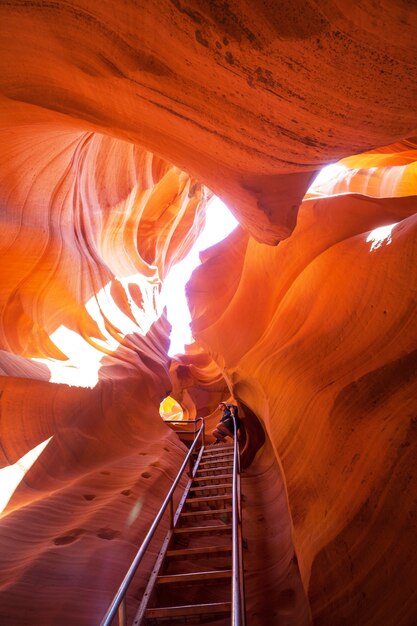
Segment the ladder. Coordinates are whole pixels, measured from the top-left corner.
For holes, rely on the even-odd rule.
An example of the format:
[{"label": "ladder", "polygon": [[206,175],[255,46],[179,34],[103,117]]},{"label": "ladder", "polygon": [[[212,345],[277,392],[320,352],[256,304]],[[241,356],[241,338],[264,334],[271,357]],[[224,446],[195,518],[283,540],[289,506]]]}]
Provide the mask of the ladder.
[{"label": "ladder", "polygon": [[[171,527],[166,536],[153,568],[133,621],[128,624],[124,604],[127,587],[133,577],[124,585],[127,575],[100,626],[111,626],[118,607],[119,626],[146,626],[192,624],[212,624],[218,626],[245,626],[243,582],[239,454],[237,437],[231,444],[204,446],[204,422],[197,434],[173,486],[177,483],[188,461],[195,457],[189,480],[175,512],[172,506],[172,493],[170,498],[171,514]],[[194,452],[202,430],[202,444],[198,453]],[[161,509],[167,502],[167,497]]]}]

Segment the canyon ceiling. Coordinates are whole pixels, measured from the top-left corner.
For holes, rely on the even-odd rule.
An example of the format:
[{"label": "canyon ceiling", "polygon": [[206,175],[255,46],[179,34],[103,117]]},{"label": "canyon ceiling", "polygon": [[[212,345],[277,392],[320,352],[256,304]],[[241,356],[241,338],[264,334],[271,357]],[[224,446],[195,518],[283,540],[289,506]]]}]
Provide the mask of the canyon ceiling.
[{"label": "canyon ceiling", "polygon": [[[415,472],[417,421],[417,4],[411,0],[282,0],[55,1],[13,0],[0,3],[0,195],[1,209],[0,254],[0,480],[11,484],[0,519],[0,621],[3,626],[97,625],[184,457],[184,446],[159,417],[159,402],[170,393],[183,405],[186,416],[206,415],[208,427],[216,422],[215,405],[230,395],[238,401],[245,426],[244,477],[248,625],[413,626],[417,623],[417,493]],[[206,251],[187,288],[196,342],[171,362],[167,354],[170,330],[160,297],[161,285],[171,266],[184,257],[203,228],[205,208],[214,193],[227,204],[241,224],[226,240]],[[341,161],[331,179],[311,185],[322,166]],[[133,592],[140,593],[152,562],[151,554]],[[134,594],[127,609],[134,612]]]}]

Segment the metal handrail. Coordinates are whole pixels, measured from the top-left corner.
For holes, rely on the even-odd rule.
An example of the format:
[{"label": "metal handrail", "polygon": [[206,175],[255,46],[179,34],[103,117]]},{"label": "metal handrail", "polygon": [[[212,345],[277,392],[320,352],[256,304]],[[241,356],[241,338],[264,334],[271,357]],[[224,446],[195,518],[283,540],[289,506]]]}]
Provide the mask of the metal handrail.
[{"label": "metal handrail", "polygon": [[[232,584],[231,603],[232,607],[231,626],[245,626],[246,622],[243,569],[242,548],[242,521],[240,471],[240,457],[239,442],[237,432],[237,425],[235,415],[232,415],[234,426],[233,470],[232,481]],[[191,424],[203,418],[197,418],[197,420],[189,420]],[[193,431],[174,431],[177,433],[187,432],[189,433]],[[178,420],[177,423],[184,423],[185,420]]]},{"label": "metal handrail", "polygon": [[202,437],[202,445],[204,445],[204,422],[203,418],[198,418],[192,421],[196,423],[201,420],[202,424],[196,434],[194,440],[182,465],[158,513],[128,570],[122,582],[99,626],[110,626],[120,606],[121,608],[121,613],[125,614],[123,602],[128,588],[142,560],[160,522],[168,506],[172,501],[173,494],[190,460],[201,434]]},{"label": "metal handrail", "polygon": [[243,573],[243,564],[241,547],[242,545],[242,521],[241,504],[240,481],[240,458],[239,445],[236,420],[234,413],[232,416],[234,425],[234,443],[232,489],[232,599],[232,611],[231,622],[232,626],[245,626],[246,621],[245,616],[244,586]]}]

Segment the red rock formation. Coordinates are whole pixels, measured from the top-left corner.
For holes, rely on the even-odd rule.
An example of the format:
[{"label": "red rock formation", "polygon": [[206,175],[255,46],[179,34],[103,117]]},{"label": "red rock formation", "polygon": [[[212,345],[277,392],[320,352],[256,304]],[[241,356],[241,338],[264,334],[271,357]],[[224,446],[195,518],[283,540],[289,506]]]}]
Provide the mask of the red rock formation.
[{"label": "red rock formation", "polygon": [[[368,0],[357,6],[343,0],[270,2],[178,0],[155,2],[14,2],[1,5],[2,33],[0,47],[1,206],[0,355],[2,464],[6,467],[49,440],[13,494],[0,524],[1,574],[0,616],[4,625],[96,624],[179,464],[183,449],[159,419],[158,404],[169,391],[166,326],[158,300],[159,284],[171,264],[185,255],[202,224],[207,187],[227,201],[242,225],[226,242],[208,251],[188,287],[198,347],[174,367],[176,389],[189,415],[212,412],[226,386],[239,402],[246,425],[246,519],[248,538],[248,608],[251,626],[263,623],[272,616],[297,626],[313,621],[320,626],[414,626],[417,616],[414,592],[417,574],[411,555],[415,544],[415,490],[411,489],[415,454],[415,173],[417,124],[415,83],[417,12],[412,3]],[[310,191],[297,217],[298,207],[315,173],[324,164],[341,158],[348,171]],[[50,380],[94,385],[93,390],[51,384]],[[399,222],[382,240],[373,229]],[[265,549],[269,559],[265,572],[259,558]]]},{"label": "red rock formation", "polygon": [[2,51],[2,115],[9,123],[56,120],[72,127],[92,128],[145,145],[205,181],[218,195],[227,200],[260,241],[274,241],[294,228],[296,209],[313,174],[323,163],[397,140],[416,130],[414,66],[416,55],[416,14],[414,8],[384,0],[376,7],[369,1],[357,8],[341,0],[320,4],[287,2],[278,9],[266,2],[207,3],[196,0],[181,2],[149,2],[144,9],[129,1],[121,11],[117,4],[83,0],[82,4],[31,5],[18,2],[3,6],[4,40]]},{"label": "red rock formation", "polygon": [[[74,131],[64,126],[31,124],[15,127],[4,133],[1,192],[4,205],[1,254],[4,271],[0,285],[1,337],[0,366],[5,377],[1,379],[0,468],[19,463],[8,491],[11,468],[0,474],[3,510],[0,526],[1,562],[0,622],[10,625],[51,622],[89,624],[99,621],[160,504],[183,457],[183,447],[162,422],[157,408],[170,387],[167,352],[169,328],[158,300],[161,281],[172,263],[182,258],[202,228],[207,191],[179,169],[132,144],[94,133]],[[131,593],[138,592],[152,563],[148,556],[144,572],[137,579]],[[95,387],[91,390],[47,383],[51,380]],[[18,461],[28,453],[32,454],[31,461]]]},{"label": "red rock formation", "polygon": [[[212,311],[204,307],[204,327],[198,309],[200,285],[213,280],[209,262],[198,268],[188,290],[196,320],[194,332],[216,354],[226,343],[229,349],[223,351],[225,374],[236,397],[255,412],[276,447],[285,476],[292,519],[294,543],[315,624],[412,624],[417,614],[409,581],[415,581],[415,566],[406,547],[415,544],[415,493],[411,486],[415,453],[415,393],[416,389],[415,342],[416,197],[381,199],[350,195],[304,201],[294,234],[275,249],[252,241],[239,247],[246,256],[238,290],[232,270],[229,282],[233,289],[225,293],[222,318],[217,318],[218,301]],[[379,240],[375,227],[399,222]],[[262,286],[253,299],[247,283]],[[226,253],[228,241],[218,246],[219,259]],[[250,301],[250,315],[241,315]],[[256,458],[250,471],[256,471]],[[228,283],[225,270],[222,280]]]}]

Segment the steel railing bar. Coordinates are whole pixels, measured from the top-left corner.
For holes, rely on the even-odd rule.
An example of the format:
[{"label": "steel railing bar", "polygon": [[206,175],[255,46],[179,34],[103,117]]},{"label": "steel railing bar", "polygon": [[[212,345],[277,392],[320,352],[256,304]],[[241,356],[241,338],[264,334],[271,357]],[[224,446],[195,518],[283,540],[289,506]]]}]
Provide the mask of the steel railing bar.
[{"label": "steel railing bar", "polygon": [[[190,479],[178,504],[177,509],[172,519],[172,524],[166,536],[156,561],[154,565],[152,573],[150,577],[139,607],[133,622],[133,626],[140,626],[144,616],[153,591],[156,579],[159,573],[165,557],[168,546],[172,538],[174,530],[176,526],[185,502],[188,496],[190,488],[204,450],[203,445],[196,461],[194,470],[190,474]],[[171,497],[171,507],[173,502]]]},{"label": "steel railing bar", "polygon": [[157,528],[170,502],[174,492],[179,482],[193,452],[201,434],[203,441],[204,425],[204,421],[201,417],[195,421],[201,421],[202,423],[179,471],[162,505],[136,555],[132,562],[109,607],[101,622],[100,626],[109,626],[114,618],[126,594],[126,592],[143,558]]},{"label": "steel railing bar", "polygon": [[232,626],[245,626],[245,615],[243,589],[243,565],[241,545],[242,545],[242,527],[240,487],[240,455],[236,419],[233,414],[234,430],[233,465],[232,484],[232,599],[231,597],[232,609],[231,622]]}]

